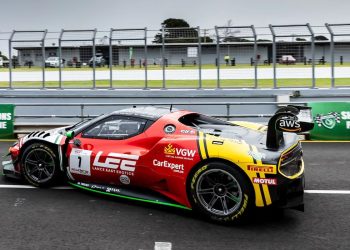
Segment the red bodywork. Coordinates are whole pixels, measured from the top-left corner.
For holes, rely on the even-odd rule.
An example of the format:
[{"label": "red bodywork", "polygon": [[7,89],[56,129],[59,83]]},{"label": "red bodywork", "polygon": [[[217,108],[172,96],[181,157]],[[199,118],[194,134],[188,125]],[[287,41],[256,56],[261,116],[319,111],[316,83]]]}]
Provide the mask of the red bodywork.
[{"label": "red bodywork", "polygon": [[[156,121],[144,132],[128,139],[118,140],[114,140],[83,138],[81,134],[76,135],[74,139],[81,140],[81,145],[77,146],[70,142],[65,156],[70,159],[72,150],[85,150],[92,151],[90,157],[90,175],[83,175],[75,173],[70,173],[76,181],[116,185],[123,185],[120,180],[121,175],[129,176],[130,186],[143,187],[156,191],[187,207],[192,207],[187,199],[186,186],[186,179],[191,169],[201,160],[197,140],[198,135],[196,130],[179,122],[179,118],[193,112],[183,111],[179,111],[164,115]],[[118,154],[133,155],[137,158],[135,166],[128,164],[124,165],[124,171],[122,168],[123,161],[128,160],[118,156]],[[170,124],[175,125],[177,129],[172,133],[165,133],[164,128]],[[100,167],[100,165],[109,164],[111,168]]]}]

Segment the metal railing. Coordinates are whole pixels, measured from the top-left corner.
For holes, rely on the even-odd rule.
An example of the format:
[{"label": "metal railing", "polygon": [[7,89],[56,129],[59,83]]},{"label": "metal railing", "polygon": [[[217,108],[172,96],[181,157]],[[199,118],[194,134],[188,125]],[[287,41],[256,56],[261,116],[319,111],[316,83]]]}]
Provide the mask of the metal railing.
[{"label": "metal railing", "polygon": [[222,118],[226,118],[228,121],[231,118],[257,118],[270,117],[274,114],[232,114],[232,106],[241,106],[245,105],[249,106],[264,105],[272,105],[277,107],[284,105],[306,105],[306,102],[290,102],[286,103],[278,102],[165,102],[161,103],[152,103],[154,104],[146,103],[81,103],[72,103],[68,104],[62,103],[19,103],[15,104],[15,108],[20,107],[79,107],[79,114],[73,115],[20,115],[16,115],[15,118],[77,118],[81,119],[92,118],[99,116],[86,114],[85,108],[90,107],[126,107],[153,106],[164,107],[164,106],[175,109],[176,107],[183,106],[208,106],[206,105],[215,106],[222,106],[224,109],[219,112],[223,114],[215,114],[211,116]]},{"label": "metal railing", "polygon": [[[55,89],[78,88],[90,89],[101,88],[109,89],[128,88],[149,89],[190,88],[194,89],[209,88],[272,88],[295,87],[318,88],[350,87],[350,24],[326,24],[322,26],[312,26],[308,24],[295,24],[293,25],[272,25],[268,27],[242,26],[216,26],[210,29],[202,29],[198,27],[169,28],[164,26],[159,30],[152,30],[145,28],[126,29],[114,28],[107,31],[87,30],[62,30],[58,32],[43,30],[36,30],[5,32],[0,33],[0,41],[8,41],[9,62],[1,65],[9,69],[0,68],[0,88],[10,89],[15,88]],[[57,58],[58,64],[47,62],[48,57]]]}]

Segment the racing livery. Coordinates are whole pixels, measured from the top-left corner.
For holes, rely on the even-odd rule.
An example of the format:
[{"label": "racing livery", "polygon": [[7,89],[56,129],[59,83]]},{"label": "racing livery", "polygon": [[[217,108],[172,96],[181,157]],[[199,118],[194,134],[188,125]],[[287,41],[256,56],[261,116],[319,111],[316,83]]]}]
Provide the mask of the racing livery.
[{"label": "racing livery", "polygon": [[108,195],[195,210],[205,217],[217,222],[228,223],[238,221],[246,216],[253,207],[275,206],[303,210],[304,166],[301,147],[297,134],[312,129],[313,125],[311,118],[310,108],[291,106],[280,108],[269,122],[267,126],[249,122],[229,122],[217,119],[194,112],[158,107],[142,107],[126,109],[81,122],[72,126],[45,131],[33,132],[22,138],[10,148],[11,161],[3,161],[4,175],[22,177],[32,185],[43,187],[54,185],[61,179],[65,179],[75,187]]}]

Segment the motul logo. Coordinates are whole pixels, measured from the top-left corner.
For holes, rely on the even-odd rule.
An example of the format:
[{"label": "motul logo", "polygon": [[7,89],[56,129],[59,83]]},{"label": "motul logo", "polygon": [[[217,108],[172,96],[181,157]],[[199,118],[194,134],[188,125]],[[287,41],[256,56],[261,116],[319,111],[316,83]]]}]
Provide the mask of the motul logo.
[{"label": "motul logo", "polygon": [[253,183],[256,184],[260,184],[273,185],[277,185],[277,179],[273,178],[260,178],[254,177],[253,179]]},{"label": "motul logo", "polygon": [[104,162],[100,162],[100,158],[103,153],[103,151],[99,151],[96,155],[93,164],[96,167],[101,167],[105,168],[116,169],[120,168],[120,170],[134,172],[136,163],[139,158],[139,156],[126,154],[114,153],[112,152],[108,154]]}]

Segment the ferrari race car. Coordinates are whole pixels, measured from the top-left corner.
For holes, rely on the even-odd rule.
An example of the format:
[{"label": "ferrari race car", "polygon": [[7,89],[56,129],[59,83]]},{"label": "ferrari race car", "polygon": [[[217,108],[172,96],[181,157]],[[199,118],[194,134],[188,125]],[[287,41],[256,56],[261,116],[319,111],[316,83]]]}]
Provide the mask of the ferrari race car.
[{"label": "ferrari race car", "polygon": [[3,172],[7,177],[21,176],[32,185],[40,187],[55,185],[60,179],[65,178],[72,186],[86,190],[118,197],[188,209],[192,209],[207,218],[217,222],[228,223],[238,221],[245,217],[252,208],[257,207],[275,206],[303,210],[304,168],[301,145],[296,134],[313,128],[310,109],[306,107],[289,106],[279,109],[269,121],[268,126],[249,122],[229,122],[217,119],[194,112],[160,107],[142,107],[126,109],[81,122],[69,127],[65,127],[52,130],[33,132],[22,138],[9,149],[11,160],[3,162]]}]

